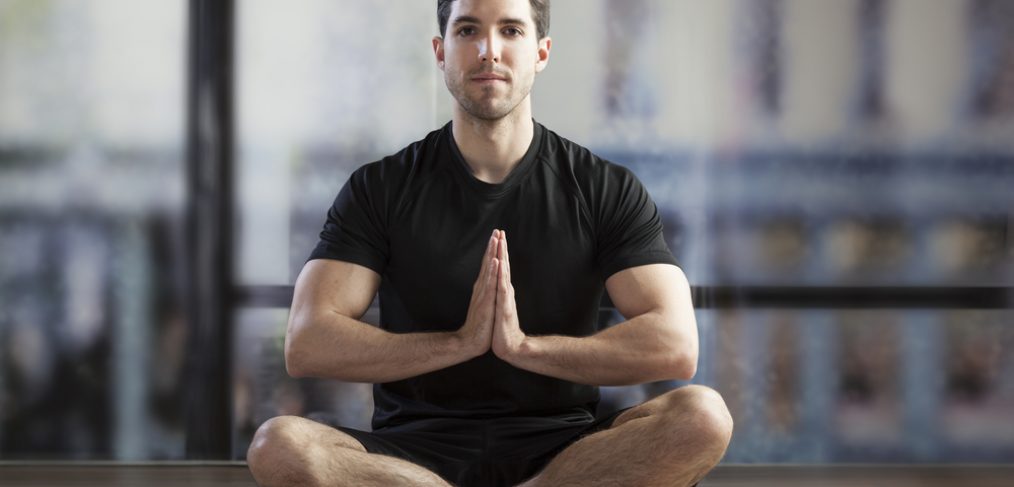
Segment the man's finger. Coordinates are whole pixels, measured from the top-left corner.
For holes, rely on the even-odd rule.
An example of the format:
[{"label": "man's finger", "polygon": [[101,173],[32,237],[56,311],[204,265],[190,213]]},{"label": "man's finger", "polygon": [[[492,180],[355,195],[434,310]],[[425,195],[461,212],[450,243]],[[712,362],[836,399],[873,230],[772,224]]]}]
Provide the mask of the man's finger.
[{"label": "man's finger", "polygon": [[503,243],[503,253],[504,251],[503,259],[506,265],[507,277],[507,282],[510,283],[511,281],[511,268],[508,249],[507,243],[506,236],[505,232],[501,232]]},{"label": "man's finger", "polygon": [[495,247],[498,247],[498,241],[495,229],[492,236],[491,235],[487,245],[487,248],[482,260],[482,265],[480,268],[480,274],[478,278],[478,283],[484,283],[488,281],[489,270],[490,268],[487,264],[492,259]]},{"label": "man's finger", "polygon": [[508,277],[509,265],[508,261],[502,261],[501,268],[501,277],[499,281],[498,298],[497,305],[504,318],[515,315],[516,304],[513,299],[513,292],[511,284]]},{"label": "man's finger", "polygon": [[505,234],[502,230],[500,233],[500,237],[498,240],[498,257],[505,263],[506,267],[505,272],[509,283],[510,279],[510,265]]},{"label": "man's finger", "polygon": [[492,258],[497,252],[496,248],[499,240],[498,233],[495,229],[493,233],[490,237],[490,240],[486,250],[485,258]]},{"label": "man's finger", "polygon": [[489,270],[480,292],[481,297],[486,300],[495,300],[497,286],[496,281],[498,275],[499,259],[493,258],[488,265]]},{"label": "man's finger", "polygon": [[[501,260],[499,278],[499,289],[506,297],[507,293],[509,284],[507,273],[508,272],[506,260]],[[507,305],[506,301],[502,304]]]}]

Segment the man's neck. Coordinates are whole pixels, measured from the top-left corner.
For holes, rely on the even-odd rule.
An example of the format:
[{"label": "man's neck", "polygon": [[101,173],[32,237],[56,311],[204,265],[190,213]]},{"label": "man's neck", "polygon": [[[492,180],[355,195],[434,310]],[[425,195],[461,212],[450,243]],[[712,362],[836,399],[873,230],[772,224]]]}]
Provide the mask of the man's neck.
[{"label": "man's neck", "polygon": [[452,126],[452,133],[459,150],[476,178],[487,183],[498,184],[504,180],[523,158],[532,141],[534,130],[534,124],[531,117],[530,103],[526,100],[511,113],[499,120],[489,121],[474,118],[458,106],[455,107]]}]

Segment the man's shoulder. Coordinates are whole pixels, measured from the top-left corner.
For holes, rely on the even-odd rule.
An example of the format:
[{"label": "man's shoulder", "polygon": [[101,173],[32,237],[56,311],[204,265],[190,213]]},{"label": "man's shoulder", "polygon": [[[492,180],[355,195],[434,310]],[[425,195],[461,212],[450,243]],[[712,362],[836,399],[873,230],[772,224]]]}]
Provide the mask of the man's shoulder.
[{"label": "man's shoulder", "polygon": [[583,184],[601,183],[613,178],[622,177],[629,171],[624,167],[600,156],[588,148],[561,135],[550,129],[543,127],[545,135],[543,154],[546,162],[559,174],[564,177],[571,178],[576,182]]}]

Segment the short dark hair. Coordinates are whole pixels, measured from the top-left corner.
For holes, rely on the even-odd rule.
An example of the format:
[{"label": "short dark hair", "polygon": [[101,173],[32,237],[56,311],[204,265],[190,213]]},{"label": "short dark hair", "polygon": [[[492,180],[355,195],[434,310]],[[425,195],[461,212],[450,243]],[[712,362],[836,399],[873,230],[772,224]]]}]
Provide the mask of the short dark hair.
[{"label": "short dark hair", "polygon": [[[538,39],[544,38],[548,35],[550,22],[550,0],[530,0],[533,21],[537,29]],[[437,0],[437,16],[441,36],[445,36],[452,5],[455,0]]]}]

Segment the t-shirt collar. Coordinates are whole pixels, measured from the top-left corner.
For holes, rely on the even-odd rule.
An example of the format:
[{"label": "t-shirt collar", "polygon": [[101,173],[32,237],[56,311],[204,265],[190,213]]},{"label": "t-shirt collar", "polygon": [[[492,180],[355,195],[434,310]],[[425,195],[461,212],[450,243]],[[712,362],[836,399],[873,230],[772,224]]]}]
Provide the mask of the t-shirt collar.
[{"label": "t-shirt collar", "polygon": [[533,137],[528,149],[521,160],[501,183],[497,184],[488,183],[480,180],[473,175],[453,137],[452,120],[443,127],[443,136],[446,146],[449,150],[455,172],[461,176],[467,186],[472,188],[481,195],[492,198],[497,198],[502,196],[519,184],[529,172],[534,164],[542,144],[543,132],[543,126],[533,119]]}]

